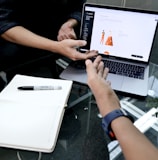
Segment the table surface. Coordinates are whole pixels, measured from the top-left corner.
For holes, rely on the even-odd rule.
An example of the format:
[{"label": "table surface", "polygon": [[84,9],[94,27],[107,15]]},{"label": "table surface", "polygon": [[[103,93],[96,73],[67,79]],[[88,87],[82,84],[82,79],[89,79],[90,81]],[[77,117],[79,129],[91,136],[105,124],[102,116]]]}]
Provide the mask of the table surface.
[{"label": "table surface", "polygon": [[[101,119],[94,99],[91,95],[87,87],[79,84],[74,83],[70,97],[68,107],[65,113],[61,128],[55,150],[51,153],[42,153],[42,157],[41,160],[102,160],[107,160],[109,155],[108,148],[110,152],[110,159],[124,160],[124,158],[116,141],[111,143],[108,138],[103,131],[101,127]],[[158,91],[158,66],[150,62],[150,78],[149,91],[150,96],[148,96],[144,99],[141,99],[119,95],[121,105],[129,111],[137,121],[139,119],[144,115],[153,108],[158,108],[158,99],[157,95]],[[0,148],[0,160],[18,160],[18,155],[20,154],[22,160],[40,160],[39,153],[35,152],[11,149],[9,148]],[[133,8],[136,7],[158,10],[157,5],[158,1],[154,0],[150,1],[146,0],[129,1],[129,0],[118,1],[104,0],[87,0],[89,1],[112,4],[117,5],[124,4]],[[157,136],[158,128],[158,123],[152,124],[151,122],[151,126],[143,133],[158,147],[158,140]],[[157,44],[158,34],[156,34],[155,45],[154,43],[153,52],[151,57],[151,61],[158,64],[157,50],[158,48]]]},{"label": "table surface", "polygon": [[[24,160],[35,160],[37,159],[46,160],[92,160],[115,159],[120,160],[124,160],[121,150],[117,141],[111,142],[107,136],[102,129],[101,124],[101,119],[95,100],[88,87],[85,85],[74,83],[72,89],[68,103],[68,106],[65,113],[59,134],[55,149],[52,153],[43,153],[39,157],[39,153],[29,151],[12,149],[8,148],[0,148],[0,154],[1,160],[18,160],[18,158]],[[157,95],[158,89],[157,85],[158,81],[158,65],[151,63],[150,64],[149,85],[150,95],[143,99],[138,99],[136,96],[135,98],[122,95],[119,94],[120,102],[123,108],[125,108],[135,119],[137,122],[142,117],[148,113],[152,108],[157,108],[158,104],[158,100]],[[158,140],[157,136],[158,128],[158,120],[147,124],[144,129],[142,125],[142,132],[158,147]],[[157,115],[152,113],[155,119]],[[150,115],[146,118],[151,117]],[[140,123],[136,125],[140,125]]]}]

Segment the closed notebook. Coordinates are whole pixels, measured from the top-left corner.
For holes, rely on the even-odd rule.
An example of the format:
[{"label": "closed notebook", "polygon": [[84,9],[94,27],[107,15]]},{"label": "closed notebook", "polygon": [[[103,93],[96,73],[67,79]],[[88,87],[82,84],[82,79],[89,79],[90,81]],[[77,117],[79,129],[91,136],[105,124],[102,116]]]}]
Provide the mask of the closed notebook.
[{"label": "closed notebook", "polygon": [[[0,146],[5,147],[28,150],[32,151],[45,152],[51,152],[54,150],[60,128],[64,113],[72,86],[72,81],[56,79],[35,77],[22,75],[15,75],[15,76],[2,92],[0,94]],[[25,91],[16,89],[20,86],[60,86],[62,89],[52,90],[29,90]]]}]

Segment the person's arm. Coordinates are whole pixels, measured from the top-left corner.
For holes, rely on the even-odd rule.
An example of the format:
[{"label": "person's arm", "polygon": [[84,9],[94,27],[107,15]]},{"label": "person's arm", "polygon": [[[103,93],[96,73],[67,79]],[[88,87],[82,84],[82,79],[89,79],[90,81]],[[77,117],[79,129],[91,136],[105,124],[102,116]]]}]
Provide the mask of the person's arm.
[{"label": "person's arm", "polygon": [[63,24],[59,30],[58,34],[57,39],[60,41],[64,39],[77,39],[78,37],[75,32],[75,29],[77,26],[79,30],[80,27],[82,14],[82,10],[83,6],[86,1],[84,0],[72,1],[70,0],[70,2],[68,2],[70,13],[67,18],[66,22]]},{"label": "person's arm", "polygon": [[87,54],[83,54],[77,51],[76,48],[77,47],[84,46],[86,43],[86,41],[78,40],[67,39],[59,42],[55,41],[49,39],[38,35],[28,30],[21,26],[16,26],[8,30],[1,35],[1,37],[11,42],[26,46],[40,49],[47,50],[52,52],[59,53],[73,60],[75,60],[86,59],[94,56],[98,53],[95,51],[91,52],[87,52]]},{"label": "person's arm", "polygon": [[49,39],[36,34],[25,28],[18,23],[18,21],[14,15],[14,8],[12,2],[14,2],[15,1],[1,0],[0,3],[0,14],[1,12],[0,21],[0,37],[4,39],[11,42],[25,46],[41,49],[46,50],[52,52],[58,53],[69,58],[69,59],[76,60],[81,60],[86,59],[90,57],[92,57],[96,55],[96,52],[87,52],[87,54],[83,54],[77,51],[76,48],[82,46],[83,46],[87,43],[84,41],[70,40],[70,39],[59,42],[55,41]]},{"label": "person's arm", "polygon": [[81,22],[82,12],[83,6],[86,1],[87,0],[79,0],[73,1],[75,0],[69,0],[69,4],[71,8],[71,11],[69,15],[68,14],[68,19],[76,19],[78,22],[79,24]]},{"label": "person's arm", "polygon": [[[111,127],[121,147],[125,157],[128,160],[157,160],[158,158],[158,149],[136,128],[128,118],[124,117],[121,117],[114,119],[111,124]],[[108,70],[106,67],[104,70],[104,65],[101,61],[101,57],[99,55],[93,63],[91,60],[86,60],[86,67],[88,78],[88,84],[92,91],[96,99],[98,106],[100,112],[103,117],[107,115],[109,113],[115,110],[120,108],[120,104],[118,99],[115,93],[112,89],[109,82],[108,83],[105,79],[108,75]]]}]

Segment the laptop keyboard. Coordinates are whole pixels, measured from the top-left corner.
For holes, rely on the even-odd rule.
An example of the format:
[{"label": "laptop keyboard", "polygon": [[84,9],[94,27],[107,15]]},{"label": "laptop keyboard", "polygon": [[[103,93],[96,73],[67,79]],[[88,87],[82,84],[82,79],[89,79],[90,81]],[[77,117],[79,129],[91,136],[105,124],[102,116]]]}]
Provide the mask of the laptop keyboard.
[{"label": "laptop keyboard", "polygon": [[108,60],[104,60],[104,63],[105,67],[109,68],[109,73],[110,73],[126,76],[131,77],[133,78],[144,79],[144,73],[145,67],[140,66],[136,65],[129,64],[117,62]]},{"label": "laptop keyboard", "polygon": [[[121,75],[133,78],[142,79],[144,79],[144,73],[145,67],[137,65],[127,64],[129,63],[123,63],[107,60],[104,59],[103,62],[104,62],[104,66],[108,68],[109,68],[109,73],[118,74],[116,75]],[[84,69],[86,68],[85,63],[85,61],[73,61],[73,63],[71,65],[76,68],[80,69]]]}]

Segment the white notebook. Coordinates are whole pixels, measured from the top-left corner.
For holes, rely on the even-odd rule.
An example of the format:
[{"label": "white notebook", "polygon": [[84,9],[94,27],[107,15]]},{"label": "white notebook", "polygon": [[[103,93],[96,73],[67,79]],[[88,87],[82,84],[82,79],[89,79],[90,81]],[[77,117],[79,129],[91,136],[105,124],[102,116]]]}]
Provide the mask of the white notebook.
[{"label": "white notebook", "polygon": [[[15,75],[15,76],[2,92],[0,94],[0,146],[5,147],[28,150],[32,151],[45,152],[52,152],[55,147],[58,135],[65,110],[72,86],[72,81],[56,79],[35,77],[22,75]],[[58,90],[26,90],[28,91],[16,89],[20,86],[31,86],[61,86],[62,88]]]}]

